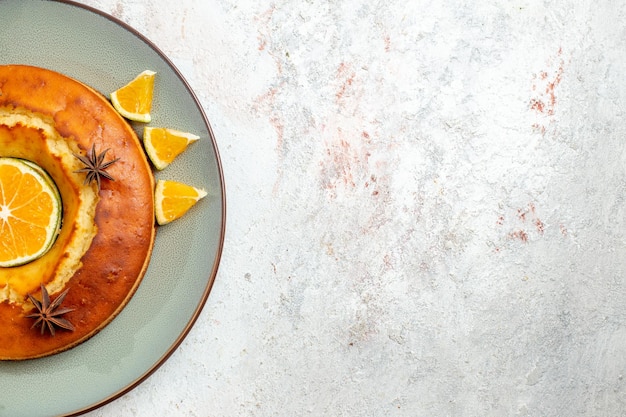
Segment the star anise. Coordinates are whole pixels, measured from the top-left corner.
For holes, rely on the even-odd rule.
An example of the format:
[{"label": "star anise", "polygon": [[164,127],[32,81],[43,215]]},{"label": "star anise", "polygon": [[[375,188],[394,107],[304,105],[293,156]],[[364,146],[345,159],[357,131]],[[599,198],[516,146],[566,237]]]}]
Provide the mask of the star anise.
[{"label": "star anise", "polygon": [[67,289],[60,294],[52,303],[44,284],[41,285],[42,300],[41,302],[28,293],[28,297],[35,307],[38,312],[25,316],[28,318],[32,318],[36,319],[35,323],[30,327],[32,328],[40,324],[41,326],[41,333],[42,335],[47,327],[51,334],[51,336],[55,336],[55,326],[66,329],[67,330],[74,331],[74,326],[66,319],[58,317],[73,310],[73,309],[59,307],[70,289]]},{"label": "star anise", "polygon": [[97,155],[95,148],[95,144],[93,144],[91,150],[87,152],[86,156],[75,154],[73,155],[85,165],[85,167],[74,172],[79,173],[87,173],[84,184],[88,184],[95,180],[99,191],[101,187],[101,176],[114,182],[114,178],[105,171],[108,167],[119,160],[119,158],[106,162],[104,162],[105,156],[109,149],[107,149]]}]

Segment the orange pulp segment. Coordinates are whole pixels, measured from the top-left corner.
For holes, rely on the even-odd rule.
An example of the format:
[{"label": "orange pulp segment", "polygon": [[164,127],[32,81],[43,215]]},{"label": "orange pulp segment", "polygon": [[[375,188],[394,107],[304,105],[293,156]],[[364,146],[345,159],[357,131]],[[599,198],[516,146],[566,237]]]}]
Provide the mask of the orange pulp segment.
[{"label": "orange pulp segment", "polygon": [[199,136],[189,133],[167,128],[157,127],[144,127],[143,140],[145,151],[157,170],[161,170],[168,166],[173,160],[187,148],[189,144],[199,139]]},{"label": "orange pulp segment", "polygon": [[114,108],[124,117],[130,120],[147,123],[151,121],[151,112],[155,77],[156,71],[145,70],[127,84],[110,94],[111,102]]},{"label": "orange pulp segment", "polygon": [[170,180],[158,180],[156,185],[155,194],[155,212],[157,223],[163,225],[171,222],[179,218],[201,199],[207,195],[206,191],[186,184]]}]

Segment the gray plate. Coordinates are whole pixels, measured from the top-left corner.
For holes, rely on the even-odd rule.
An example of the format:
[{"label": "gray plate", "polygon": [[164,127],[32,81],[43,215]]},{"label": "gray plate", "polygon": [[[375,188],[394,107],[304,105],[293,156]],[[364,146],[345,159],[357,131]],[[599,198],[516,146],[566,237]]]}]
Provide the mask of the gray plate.
[{"label": "gray plate", "polygon": [[[159,228],[149,269],[137,292],[118,317],[98,334],[84,343],[66,352],[46,358],[19,362],[0,362],[0,417],[72,415],[94,409],[132,389],[159,367],[182,341],[197,318],[208,296],[217,272],[225,234],[225,201],[223,177],[219,156],[211,128],[197,99],[174,65],[149,41],[122,22],[97,10],[74,3],[31,0],[0,0],[0,64],[30,64],[57,71],[84,82],[106,95],[125,84],[146,68],[157,72],[151,126],[169,127],[198,134],[201,138],[167,168],[156,174],[157,178],[172,179],[205,189],[210,193],[181,219]],[[140,135],[144,124],[132,124]]]}]

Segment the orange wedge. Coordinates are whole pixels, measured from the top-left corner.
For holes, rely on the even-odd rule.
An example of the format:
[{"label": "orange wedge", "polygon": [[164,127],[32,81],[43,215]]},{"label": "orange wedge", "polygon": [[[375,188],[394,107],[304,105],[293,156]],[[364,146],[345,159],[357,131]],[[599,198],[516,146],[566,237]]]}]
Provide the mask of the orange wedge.
[{"label": "orange wedge", "polygon": [[157,170],[161,170],[168,166],[171,162],[189,146],[189,144],[198,140],[199,136],[189,133],[167,128],[155,127],[145,127],[143,137],[144,149]]},{"label": "orange wedge", "polygon": [[148,70],[145,70],[127,84],[110,94],[111,102],[114,108],[124,117],[130,120],[147,123],[151,121],[151,111],[155,78],[156,72]]},{"label": "orange wedge", "polygon": [[193,206],[201,199],[207,195],[206,190],[196,188],[192,186],[178,182],[169,180],[158,180],[156,185],[155,194],[155,212],[157,223],[163,225],[171,222],[181,217]]},{"label": "orange wedge", "polygon": [[60,195],[51,178],[38,166],[31,162],[13,158],[0,158],[0,267],[9,267],[21,265],[32,261],[42,256],[50,249],[58,234],[62,215],[62,205]]}]

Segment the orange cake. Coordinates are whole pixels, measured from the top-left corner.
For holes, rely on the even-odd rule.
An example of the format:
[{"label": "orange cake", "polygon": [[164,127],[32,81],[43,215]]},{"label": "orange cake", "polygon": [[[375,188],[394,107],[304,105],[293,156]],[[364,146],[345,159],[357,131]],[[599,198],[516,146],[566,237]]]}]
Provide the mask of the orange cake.
[{"label": "orange cake", "polygon": [[[114,318],[132,297],[146,270],[155,238],[154,203],[154,176],[140,141],[128,122],[120,116],[104,96],[80,82],[47,69],[20,65],[0,65],[0,160],[5,161],[7,168],[22,172],[25,177],[38,179],[34,183],[56,192],[46,194],[44,208],[30,211],[26,215],[55,210],[54,201],[59,202],[60,223],[49,222],[47,239],[51,242],[32,257],[11,262],[12,250],[31,238],[31,233],[8,222],[18,215],[11,211],[9,199],[11,181],[5,179],[5,185],[0,184],[0,255],[10,258],[0,268],[0,360],[19,360],[45,356],[71,348],[94,335]],[[31,186],[22,185],[19,191],[23,196]]]}]

